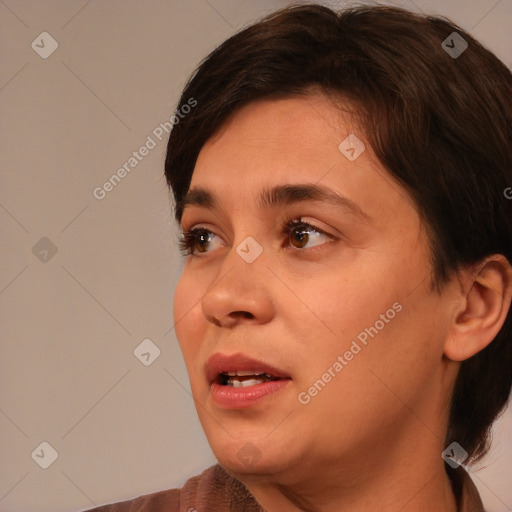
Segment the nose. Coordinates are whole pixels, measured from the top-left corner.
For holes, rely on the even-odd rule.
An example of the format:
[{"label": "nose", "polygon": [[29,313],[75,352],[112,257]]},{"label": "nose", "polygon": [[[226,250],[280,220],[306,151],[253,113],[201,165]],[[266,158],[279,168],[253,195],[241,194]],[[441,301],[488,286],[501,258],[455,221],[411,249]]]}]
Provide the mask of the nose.
[{"label": "nose", "polygon": [[236,246],[233,246],[223,263],[215,279],[201,299],[201,306],[204,317],[210,323],[218,327],[224,327],[231,328],[241,323],[263,324],[269,322],[274,315],[274,304],[272,298],[270,283],[273,276],[266,266],[262,253],[253,263],[247,263],[236,251]]}]

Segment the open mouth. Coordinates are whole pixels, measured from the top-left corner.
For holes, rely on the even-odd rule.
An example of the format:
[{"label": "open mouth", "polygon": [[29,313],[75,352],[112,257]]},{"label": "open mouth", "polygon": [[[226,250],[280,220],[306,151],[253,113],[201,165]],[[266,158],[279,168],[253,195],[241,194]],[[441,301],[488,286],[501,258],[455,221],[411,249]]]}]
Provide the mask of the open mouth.
[{"label": "open mouth", "polygon": [[205,375],[210,387],[210,395],[215,406],[221,409],[245,409],[251,407],[256,407],[261,400],[268,396],[275,395],[289,384],[292,379],[288,373],[263,361],[253,358],[241,353],[229,354],[215,353],[210,357],[205,365]]},{"label": "open mouth", "polygon": [[282,379],[279,377],[273,376],[267,373],[262,373],[251,371],[240,370],[235,372],[221,372],[218,376],[216,381],[219,384],[224,386],[239,387],[237,388],[253,386],[267,382],[278,380]]},{"label": "open mouth", "polygon": [[249,357],[240,353],[231,355],[227,355],[216,353],[207,362],[205,368],[206,378],[210,385],[214,384],[227,387],[240,388],[253,386],[279,380],[289,380],[290,376],[282,370],[263,362]]}]

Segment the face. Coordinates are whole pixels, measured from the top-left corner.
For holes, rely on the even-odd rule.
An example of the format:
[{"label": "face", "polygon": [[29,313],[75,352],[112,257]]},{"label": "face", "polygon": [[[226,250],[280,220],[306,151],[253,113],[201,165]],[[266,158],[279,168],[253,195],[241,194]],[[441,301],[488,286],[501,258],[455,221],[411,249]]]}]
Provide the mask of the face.
[{"label": "face", "polygon": [[405,450],[407,440],[433,435],[417,417],[439,418],[443,409],[447,380],[442,360],[450,307],[447,299],[430,289],[431,267],[427,238],[413,201],[374,157],[368,144],[363,151],[351,133],[364,143],[364,133],[348,121],[324,95],[314,94],[304,97],[253,103],[238,111],[202,149],[193,174],[182,222],[191,249],[175,291],[174,316],[176,333],[185,360],[199,417],[212,449],[222,465],[235,475],[270,475],[298,479],[319,469],[337,471],[363,460],[383,459],[390,450]]}]

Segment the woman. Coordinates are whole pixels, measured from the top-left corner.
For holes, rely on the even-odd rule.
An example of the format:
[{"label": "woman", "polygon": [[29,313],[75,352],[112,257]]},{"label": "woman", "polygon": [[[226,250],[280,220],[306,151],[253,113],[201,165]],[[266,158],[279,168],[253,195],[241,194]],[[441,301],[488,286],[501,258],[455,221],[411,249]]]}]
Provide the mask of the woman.
[{"label": "woman", "polygon": [[464,31],[441,19],[419,16],[397,8],[360,7],[337,13],[315,4],[285,8],[235,35],[208,56],[186,86],[177,109],[184,114],[170,135],[165,172],[175,200],[175,216],[183,231],[181,247],[187,260],[174,295],[175,329],[186,364],[200,421],[219,464],[175,489],[96,509],[100,511],[328,511],[483,511],[476,488],[463,467],[486,454],[489,429],[509,397],[512,375],[512,203],[506,195],[512,183],[512,77],[506,66]]}]

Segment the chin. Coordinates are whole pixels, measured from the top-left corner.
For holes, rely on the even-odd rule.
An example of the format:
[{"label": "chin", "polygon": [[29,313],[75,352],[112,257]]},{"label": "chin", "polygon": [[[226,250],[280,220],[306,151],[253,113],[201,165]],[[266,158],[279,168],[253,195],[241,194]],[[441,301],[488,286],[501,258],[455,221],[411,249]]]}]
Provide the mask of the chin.
[{"label": "chin", "polygon": [[286,469],[286,463],[283,461],[274,460],[267,458],[258,460],[256,459],[251,461],[247,459],[244,461],[239,460],[237,454],[229,455],[224,453],[217,457],[220,464],[230,475],[239,480],[245,480],[246,477],[270,477],[279,473]]},{"label": "chin", "polygon": [[263,438],[258,437],[259,441],[254,438],[239,439],[235,440],[231,438],[216,442],[207,436],[211,449],[222,467],[230,474],[236,478],[247,476],[269,476],[285,471],[299,462],[292,462],[292,454],[282,444],[279,446],[273,446]]}]

